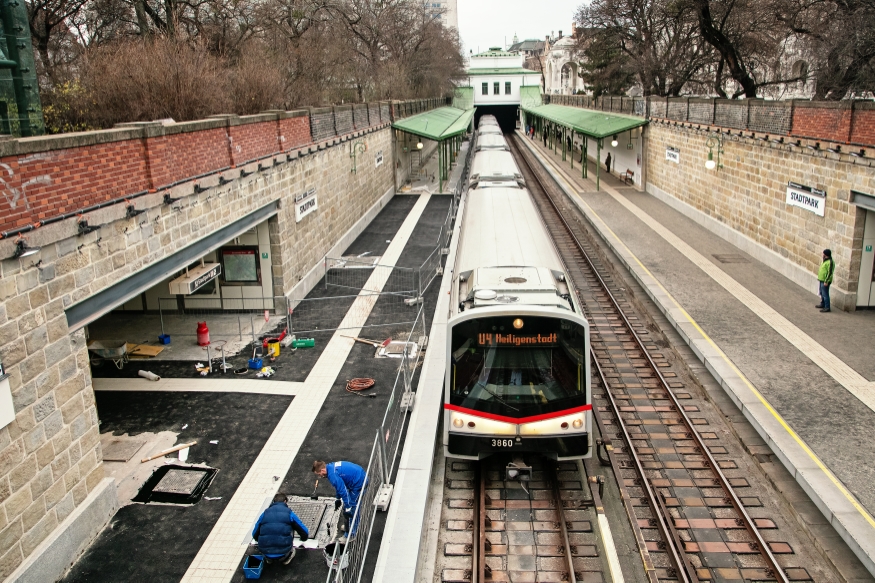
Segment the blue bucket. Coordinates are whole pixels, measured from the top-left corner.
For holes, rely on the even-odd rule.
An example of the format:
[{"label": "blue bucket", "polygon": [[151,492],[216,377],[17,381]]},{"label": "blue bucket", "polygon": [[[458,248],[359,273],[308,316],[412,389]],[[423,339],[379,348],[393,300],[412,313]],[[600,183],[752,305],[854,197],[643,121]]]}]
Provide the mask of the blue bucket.
[{"label": "blue bucket", "polygon": [[261,555],[250,555],[245,558],[243,566],[244,577],[247,579],[260,579],[264,566],[264,557]]}]

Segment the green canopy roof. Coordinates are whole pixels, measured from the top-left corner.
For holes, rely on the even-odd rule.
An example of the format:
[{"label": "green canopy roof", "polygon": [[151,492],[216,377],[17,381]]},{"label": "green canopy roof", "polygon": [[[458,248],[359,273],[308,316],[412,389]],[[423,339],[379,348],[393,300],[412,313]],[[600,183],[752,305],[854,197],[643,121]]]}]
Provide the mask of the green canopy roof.
[{"label": "green canopy roof", "polygon": [[400,120],[392,124],[393,128],[434,141],[443,141],[449,138],[465,133],[470,124],[475,112],[474,108],[464,110],[453,107],[442,107]]},{"label": "green canopy roof", "polygon": [[542,73],[520,67],[506,67],[504,68],[472,68],[467,70],[467,75],[470,76],[497,75],[539,75]]},{"label": "green canopy roof", "polygon": [[540,106],[543,104],[541,90],[539,85],[534,86],[521,86],[520,89],[521,104],[524,110],[528,107],[530,108]]},{"label": "green canopy roof", "polygon": [[525,112],[548,120],[559,125],[565,126],[590,137],[600,139],[636,128],[648,124],[647,119],[626,115],[552,104],[544,105],[531,105],[523,101],[522,108]]},{"label": "green canopy roof", "polygon": [[453,102],[453,106],[459,109],[466,110],[473,108],[474,98],[474,87],[456,87]]}]

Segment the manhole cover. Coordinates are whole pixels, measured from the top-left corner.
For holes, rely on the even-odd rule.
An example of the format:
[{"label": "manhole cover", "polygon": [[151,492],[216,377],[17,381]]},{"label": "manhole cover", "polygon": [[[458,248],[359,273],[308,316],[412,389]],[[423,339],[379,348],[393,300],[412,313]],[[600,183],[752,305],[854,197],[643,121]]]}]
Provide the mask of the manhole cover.
[{"label": "manhole cover", "polygon": [[309,533],[316,533],[324,515],[326,507],[325,502],[310,502],[289,500],[288,505],[306,527]]},{"label": "manhole cover", "polygon": [[749,263],[749,261],[744,257],[740,255],[734,254],[713,254],[713,257],[722,263],[726,264],[737,263],[735,264]]},{"label": "manhole cover", "polygon": [[218,470],[214,468],[205,467],[167,465],[157,468],[141,488],[133,501],[142,503],[157,502],[176,504],[193,504],[199,501],[207,489]]},{"label": "manhole cover", "polygon": [[113,439],[107,443],[103,450],[103,460],[108,461],[125,462],[129,461],[146,442],[141,440]]},{"label": "manhole cover", "polygon": [[153,492],[190,495],[192,494],[206,474],[206,471],[194,471],[173,469],[168,472],[164,476],[153,489]]},{"label": "manhole cover", "polygon": [[511,284],[522,284],[527,282],[527,279],[522,277],[509,277],[504,279],[505,282]]}]

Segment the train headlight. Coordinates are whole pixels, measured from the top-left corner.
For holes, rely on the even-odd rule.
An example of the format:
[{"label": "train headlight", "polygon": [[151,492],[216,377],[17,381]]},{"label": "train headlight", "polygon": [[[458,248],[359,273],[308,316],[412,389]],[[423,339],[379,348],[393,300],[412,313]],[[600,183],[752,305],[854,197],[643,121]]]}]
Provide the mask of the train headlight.
[{"label": "train headlight", "polygon": [[462,419],[457,417],[457,418],[454,419],[453,422],[454,427],[461,428],[463,425],[464,424]]},{"label": "train headlight", "polygon": [[583,421],[580,419],[575,419],[572,423],[573,428],[575,429],[579,429],[583,426]]},{"label": "train headlight", "polygon": [[513,327],[516,329],[522,329],[524,325],[524,321],[520,318],[516,318],[513,322]]}]

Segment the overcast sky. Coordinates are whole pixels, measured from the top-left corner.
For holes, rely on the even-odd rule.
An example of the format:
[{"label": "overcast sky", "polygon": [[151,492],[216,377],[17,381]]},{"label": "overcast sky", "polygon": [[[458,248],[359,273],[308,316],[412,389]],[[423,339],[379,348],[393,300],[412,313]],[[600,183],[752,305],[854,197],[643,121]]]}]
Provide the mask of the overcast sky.
[{"label": "overcast sky", "polygon": [[472,50],[476,53],[487,49],[492,46],[505,46],[510,43],[515,33],[521,41],[530,38],[544,39],[545,35],[562,31],[565,36],[570,33],[573,16],[579,6],[586,0],[458,0],[458,15],[460,32],[466,56]]}]

